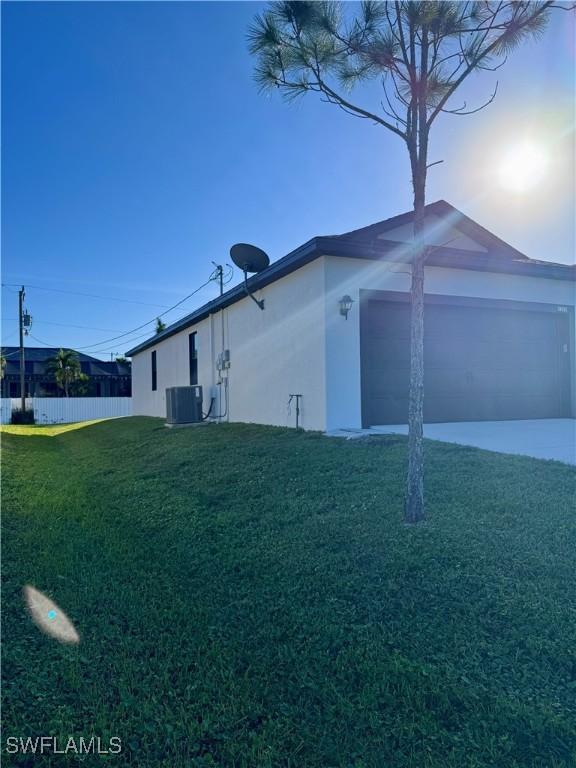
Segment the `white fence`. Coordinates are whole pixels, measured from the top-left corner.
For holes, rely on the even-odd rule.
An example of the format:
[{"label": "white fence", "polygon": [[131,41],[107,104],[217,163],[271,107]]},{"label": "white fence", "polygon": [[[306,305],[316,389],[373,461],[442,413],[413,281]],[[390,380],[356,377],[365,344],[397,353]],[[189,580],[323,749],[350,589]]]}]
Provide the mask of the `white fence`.
[{"label": "white fence", "polygon": [[[26,398],[26,407],[34,409],[35,420],[36,424],[45,424],[66,423],[106,418],[114,418],[132,415],[132,397],[72,397],[70,398]],[[21,404],[20,398],[2,398],[0,402],[0,423],[5,424],[10,423],[12,410],[19,409]]]}]

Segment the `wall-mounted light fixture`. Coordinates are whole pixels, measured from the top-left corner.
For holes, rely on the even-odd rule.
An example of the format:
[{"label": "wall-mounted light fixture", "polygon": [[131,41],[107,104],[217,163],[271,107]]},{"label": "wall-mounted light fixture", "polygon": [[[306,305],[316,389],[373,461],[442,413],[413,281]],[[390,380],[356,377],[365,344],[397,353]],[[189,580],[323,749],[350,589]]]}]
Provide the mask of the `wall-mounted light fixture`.
[{"label": "wall-mounted light fixture", "polygon": [[347,319],[349,313],[352,307],[354,301],[347,293],[339,300],[340,314]]}]

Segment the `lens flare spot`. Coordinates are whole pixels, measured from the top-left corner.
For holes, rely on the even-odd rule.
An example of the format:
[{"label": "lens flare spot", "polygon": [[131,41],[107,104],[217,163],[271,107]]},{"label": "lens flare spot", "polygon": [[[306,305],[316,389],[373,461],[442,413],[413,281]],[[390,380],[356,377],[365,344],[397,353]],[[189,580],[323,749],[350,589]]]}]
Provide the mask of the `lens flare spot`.
[{"label": "lens flare spot", "polygon": [[70,644],[78,644],[80,640],[78,633],[71,622],[60,608],[49,598],[31,585],[26,585],[23,590],[25,603],[32,620],[39,629],[60,642]]},{"label": "lens flare spot", "polygon": [[541,183],[546,174],[548,167],[548,157],[544,148],[535,142],[525,141],[512,147],[501,157],[498,167],[498,179],[501,186],[508,191],[519,194],[527,193]]}]

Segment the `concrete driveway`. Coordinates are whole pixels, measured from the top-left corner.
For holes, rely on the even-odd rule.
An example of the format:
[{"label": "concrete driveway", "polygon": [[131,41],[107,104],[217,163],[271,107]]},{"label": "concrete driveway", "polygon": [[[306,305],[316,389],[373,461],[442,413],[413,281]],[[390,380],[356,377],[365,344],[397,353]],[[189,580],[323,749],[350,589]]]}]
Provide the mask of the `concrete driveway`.
[{"label": "concrete driveway", "polygon": [[[550,459],[576,465],[576,419],[544,419],[542,420],[528,420],[481,422],[437,423],[424,425],[424,434],[426,438],[481,448],[497,452],[522,455],[543,459]],[[408,425],[387,425],[369,429],[368,434],[386,434],[393,433],[408,434]]]},{"label": "concrete driveway", "polygon": [[[535,458],[555,460],[570,464],[576,464],[576,419],[543,419],[537,420],[499,421],[444,423],[425,424],[424,429],[424,436],[430,439],[476,447],[497,452],[530,456]],[[369,435],[386,434],[408,434],[408,425],[386,425],[364,429],[336,430],[327,434],[350,439]]]}]

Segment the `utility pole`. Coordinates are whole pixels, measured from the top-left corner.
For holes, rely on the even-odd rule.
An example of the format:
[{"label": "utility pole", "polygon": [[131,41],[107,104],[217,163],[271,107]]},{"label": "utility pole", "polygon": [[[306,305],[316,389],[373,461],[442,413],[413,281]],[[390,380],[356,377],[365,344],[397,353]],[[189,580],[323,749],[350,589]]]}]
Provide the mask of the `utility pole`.
[{"label": "utility pole", "polygon": [[223,266],[215,263],[216,262],[212,261],[216,269],[216,278],[219,282],[220,296],[222,296],[224,291],[223,292],[224,284],[224,277]]},{"label": "utility pole", "polygon": [[24,332],[23,303],[25,296],[24,286],[19,291],[19,331],[20,353],[20,384],[21,406],[22,415],[25,411],[25,368],[24,345]]},{"label": "utility pole", "polygon": [[[211,262],[215,265],[217,274],[217,278],[219,282],[220,296],[222,296],[224,292],[224,275],[223,266],[214,262]],[[225,338],[224,315],[223,310],[220,311],[221,317],[221,322],[222,344],[222,353],[224,353],[225,345]]]},{"label": "utility pole", "polygon": [[[222,406],[222,396],[223,386],[225,389],[226,404],[228,399],[227,379],[224,375],[225,330],[225,324],[224,311],[221,307],[220,311],[221,323],[221,352],[219,356],[219,364],[217,361],[216,366],[218,373],[218,379],[217,384],[220,393],[218,401],[218,405],[219,413],[217,417],[221,422],[228,409],[227,403],[226,409],[223,413]],[[224,272],[222,264],[213,263],[216,269],[216,278],[219,284],[220,297],[224,294]]]},{"label": "utility pole", "polygon": [[[224,291],[223,272],[223,265],[217,265],[218,274],[220,290],[220,296],[222,296]],[[221,317],[222,345],[222,353],[224,353],[225,345],[225,338],[224,315],[223,310],[221,310]]]}]

